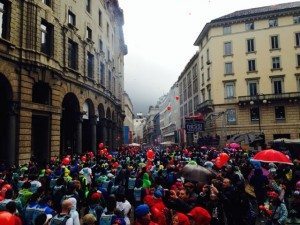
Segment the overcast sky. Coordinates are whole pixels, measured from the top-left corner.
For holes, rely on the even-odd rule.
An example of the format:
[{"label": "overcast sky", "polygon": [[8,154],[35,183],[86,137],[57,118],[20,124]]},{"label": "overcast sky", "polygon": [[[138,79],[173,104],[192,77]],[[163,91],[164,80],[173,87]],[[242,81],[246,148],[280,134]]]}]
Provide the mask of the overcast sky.
[{"label": "overcast sky", "polygon": [[135,113],[140,112],[147,113],[150,105],[155,105],[159,97],[168,92],[170,88],[177,80],[180,74],[190,59],[197,51],[197,47],[193,46],[194,42],[206,23],[216,18],[233,12],[239,10],[283,3],[292,2],[285,0],[181,0],[119,0],[120,7],[123,8],[125,24],[123,28],[124,32],[125,42],[128,47],[128,55],[125,56],[125,90],[129,95],[132,101]]}]

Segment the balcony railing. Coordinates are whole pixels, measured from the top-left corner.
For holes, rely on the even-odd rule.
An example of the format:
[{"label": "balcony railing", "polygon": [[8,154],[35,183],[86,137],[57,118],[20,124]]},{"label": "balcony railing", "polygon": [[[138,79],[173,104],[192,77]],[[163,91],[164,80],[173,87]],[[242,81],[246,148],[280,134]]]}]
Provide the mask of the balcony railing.
[{"label": "balcony railing", "polygon": [[238,97],[239,104],[240,103],[246,103],[252,101],[268,101],[266,102],[274,101],[291,100],[300,100],[300,92],[289,92],[289,93],[271,94],[264,94],[249,96],[242,96]]},{"label": "balcony railing", "polygon": [[199,112],[203,112],[207,110],[207,109],[211,109],[213,106],[213,100],[207,100],[197,105],[197,111]]}]

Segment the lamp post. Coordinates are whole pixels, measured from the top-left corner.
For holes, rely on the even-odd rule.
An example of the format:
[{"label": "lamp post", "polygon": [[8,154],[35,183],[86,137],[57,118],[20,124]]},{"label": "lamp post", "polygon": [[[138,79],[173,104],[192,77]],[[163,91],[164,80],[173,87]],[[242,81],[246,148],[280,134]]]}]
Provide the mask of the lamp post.
[{"label": "lamp post", "polygon": [[[250,105],[254,106],[255,105],[257,106],[258,110],[258,118],[259,132],[262,133],[261,126],[261,122],[260,107],[261,103],[259,99],[259,95],[257,95],[256,99],[257,99],[256,101],[252,100],[250,101]],[[267,102],[266,98],[265,100],[264,98],[262,101],[263,104],[266,104]]]}]

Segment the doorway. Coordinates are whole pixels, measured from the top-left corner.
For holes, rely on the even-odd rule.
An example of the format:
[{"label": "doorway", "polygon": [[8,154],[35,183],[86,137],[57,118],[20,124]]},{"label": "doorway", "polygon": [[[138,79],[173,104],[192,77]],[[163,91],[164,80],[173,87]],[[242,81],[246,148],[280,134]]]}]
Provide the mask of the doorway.
[{"label": "doorway", "polygon": [[50,148],[49,150],[50,142],[50,116],[46,115],[33,115],[32,118],[32,155],[37,163],[41,166],[44,166],[49,161],[50,157]]}]

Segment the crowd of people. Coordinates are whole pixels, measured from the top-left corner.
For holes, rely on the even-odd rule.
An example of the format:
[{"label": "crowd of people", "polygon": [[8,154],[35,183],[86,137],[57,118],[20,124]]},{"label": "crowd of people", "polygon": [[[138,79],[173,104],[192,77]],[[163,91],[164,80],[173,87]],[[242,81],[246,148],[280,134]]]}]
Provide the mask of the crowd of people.
[{"label": "crowd of people", "polygon": [[[185,149],[177,147],[168,147],[164,149],[147,149],[143,150],[138,147],[122,147],[113,155],[100,143],[97,153],[89,152],[81,156],[69,155],[61,158],[53,157],[47,165],[41,167],[32,160],[26,165],[8,167],[0,166],[0,225],[127,225],[131,224],[144,225],[255,225],[258,221],[270,225],[282,225],[288,222],[299,222],[300,214],[300,161],[296,158],[293,165],[288,165],[273,163],[263,163],[251,159],[254,153],[238,148],[227,148],[219,149],[204,146],[197,148],[193,147]],[[200,174],[204,179],[189,179],[181,172],[186,165],[198,165],[207,169],[210,173]],[[202,171],[189,171],[196,174]]]}]

